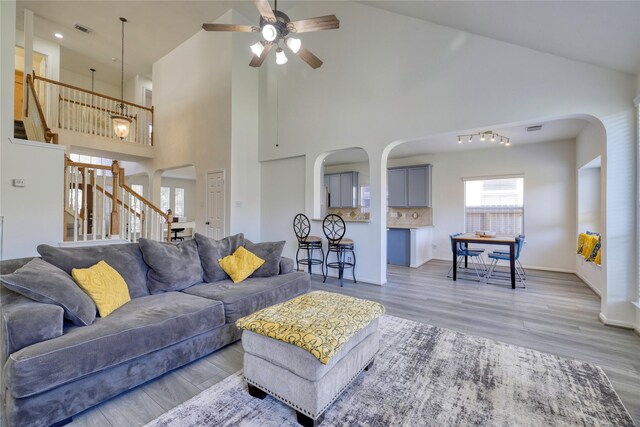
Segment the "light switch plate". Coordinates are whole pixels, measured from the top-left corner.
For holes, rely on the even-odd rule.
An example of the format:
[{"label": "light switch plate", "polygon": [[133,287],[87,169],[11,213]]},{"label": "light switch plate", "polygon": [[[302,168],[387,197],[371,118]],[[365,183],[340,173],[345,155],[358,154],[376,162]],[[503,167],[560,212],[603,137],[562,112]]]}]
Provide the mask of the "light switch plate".
[{"label": "light switch plate", "polygon": [[24,187],[26,186],[25,179],[19,178],[15,179],[13,179],[13,186],[16,187]]}]

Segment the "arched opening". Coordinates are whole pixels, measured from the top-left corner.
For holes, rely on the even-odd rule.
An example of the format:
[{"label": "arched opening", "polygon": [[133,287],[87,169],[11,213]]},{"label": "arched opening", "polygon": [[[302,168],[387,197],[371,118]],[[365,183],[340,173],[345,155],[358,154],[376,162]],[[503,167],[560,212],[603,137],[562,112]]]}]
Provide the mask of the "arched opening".
[{"label": "arched opening", "polygon": [[[583,158],[606,157],[604,127],[593,117],[575,115],[560,118],[533,120],[520,123],[454,131],[410,141],[397,141],[388,145],[384,151],[382,161],[388,190],[387,213],[387,225],[403,225],[413,228],[433,226],[421,240],[410,241],[408,252],[418,254],[418,258],[402,264],[416,268],[429,262],[452,264],[450,234],[473,232],[486,229],[500,233],[523,234],[527,237],[520,259],[525,268],[567,272],[577,271],[576,245],[579,228],[579,172]],[[431,196],[431,204],[426,212],[411,212],[412,202],[405,200],[409,211],[394,208],[395,192],[404,187],[397,186],[394,169],[403,170],[422,165],[431,165],[432,169],[429,192]],[[491,190],[492,184],[518,178],[523,182],[521,200],[507,201],[508,191],[502,189],[502,200],[498,197],[499,189]],[[604,285],[606,275],[602,271],[600,284],[588,283],[596,292]],[[601,230],[605,229],[604,214],[597,219]],[[597,183],[597,193],[604,191],[604,179]],[[387,249],[398,242],[388,235]],[[601,200],[598,207],[604,212],[604,204]],[[514,197],[518,189],[514,186],[512,190]],[[407,212],[418,218],[406,217]],[[486,251],[495,249],[487,246]]]}]

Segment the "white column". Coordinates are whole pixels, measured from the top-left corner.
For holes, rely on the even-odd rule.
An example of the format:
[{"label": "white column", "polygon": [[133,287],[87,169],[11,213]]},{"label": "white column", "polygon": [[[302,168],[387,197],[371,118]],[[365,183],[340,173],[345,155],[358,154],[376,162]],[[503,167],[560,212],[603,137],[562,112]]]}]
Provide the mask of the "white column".
[{"label": "white column", "polygon": [[27,76],[32,73],[33,69],[33,19],[34,15],[32,11],[25,9],[24,12],[24,64],[23,87],[23,117],[27,107],[27,95],[28,91],[27,80]]}]

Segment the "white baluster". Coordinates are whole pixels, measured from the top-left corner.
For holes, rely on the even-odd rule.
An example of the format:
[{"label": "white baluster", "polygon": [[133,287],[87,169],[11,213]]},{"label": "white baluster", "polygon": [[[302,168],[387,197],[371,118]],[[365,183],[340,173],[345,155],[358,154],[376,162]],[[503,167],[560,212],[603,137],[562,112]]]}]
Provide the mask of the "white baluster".
[{"label": "white baluster", "polygon": [[104,205],[106,203],[104,203],[107,197],[106,190],[106,171],[103,170],[102,180],[103,196],[102,198],[103,204],[101,212],[102,216],[102,240],[106,239],[106,213]]}]

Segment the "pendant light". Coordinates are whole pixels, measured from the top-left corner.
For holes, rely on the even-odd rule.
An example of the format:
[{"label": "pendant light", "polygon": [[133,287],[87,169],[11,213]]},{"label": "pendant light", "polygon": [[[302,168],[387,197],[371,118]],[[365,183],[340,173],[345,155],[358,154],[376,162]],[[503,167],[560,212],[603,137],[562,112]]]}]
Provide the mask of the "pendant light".
[{"label": "pendant light", "polygon": [[124,25],[127,20],[122,17],[120,19],[122,23],[122,32],[121,55],[121,103],[115,107],[119,110],[119,114],[113,114],[111,117],[114,133],[122,140],[128,136],[130,131],[131,119],[127,114],[127,108],[124,102]]}]

